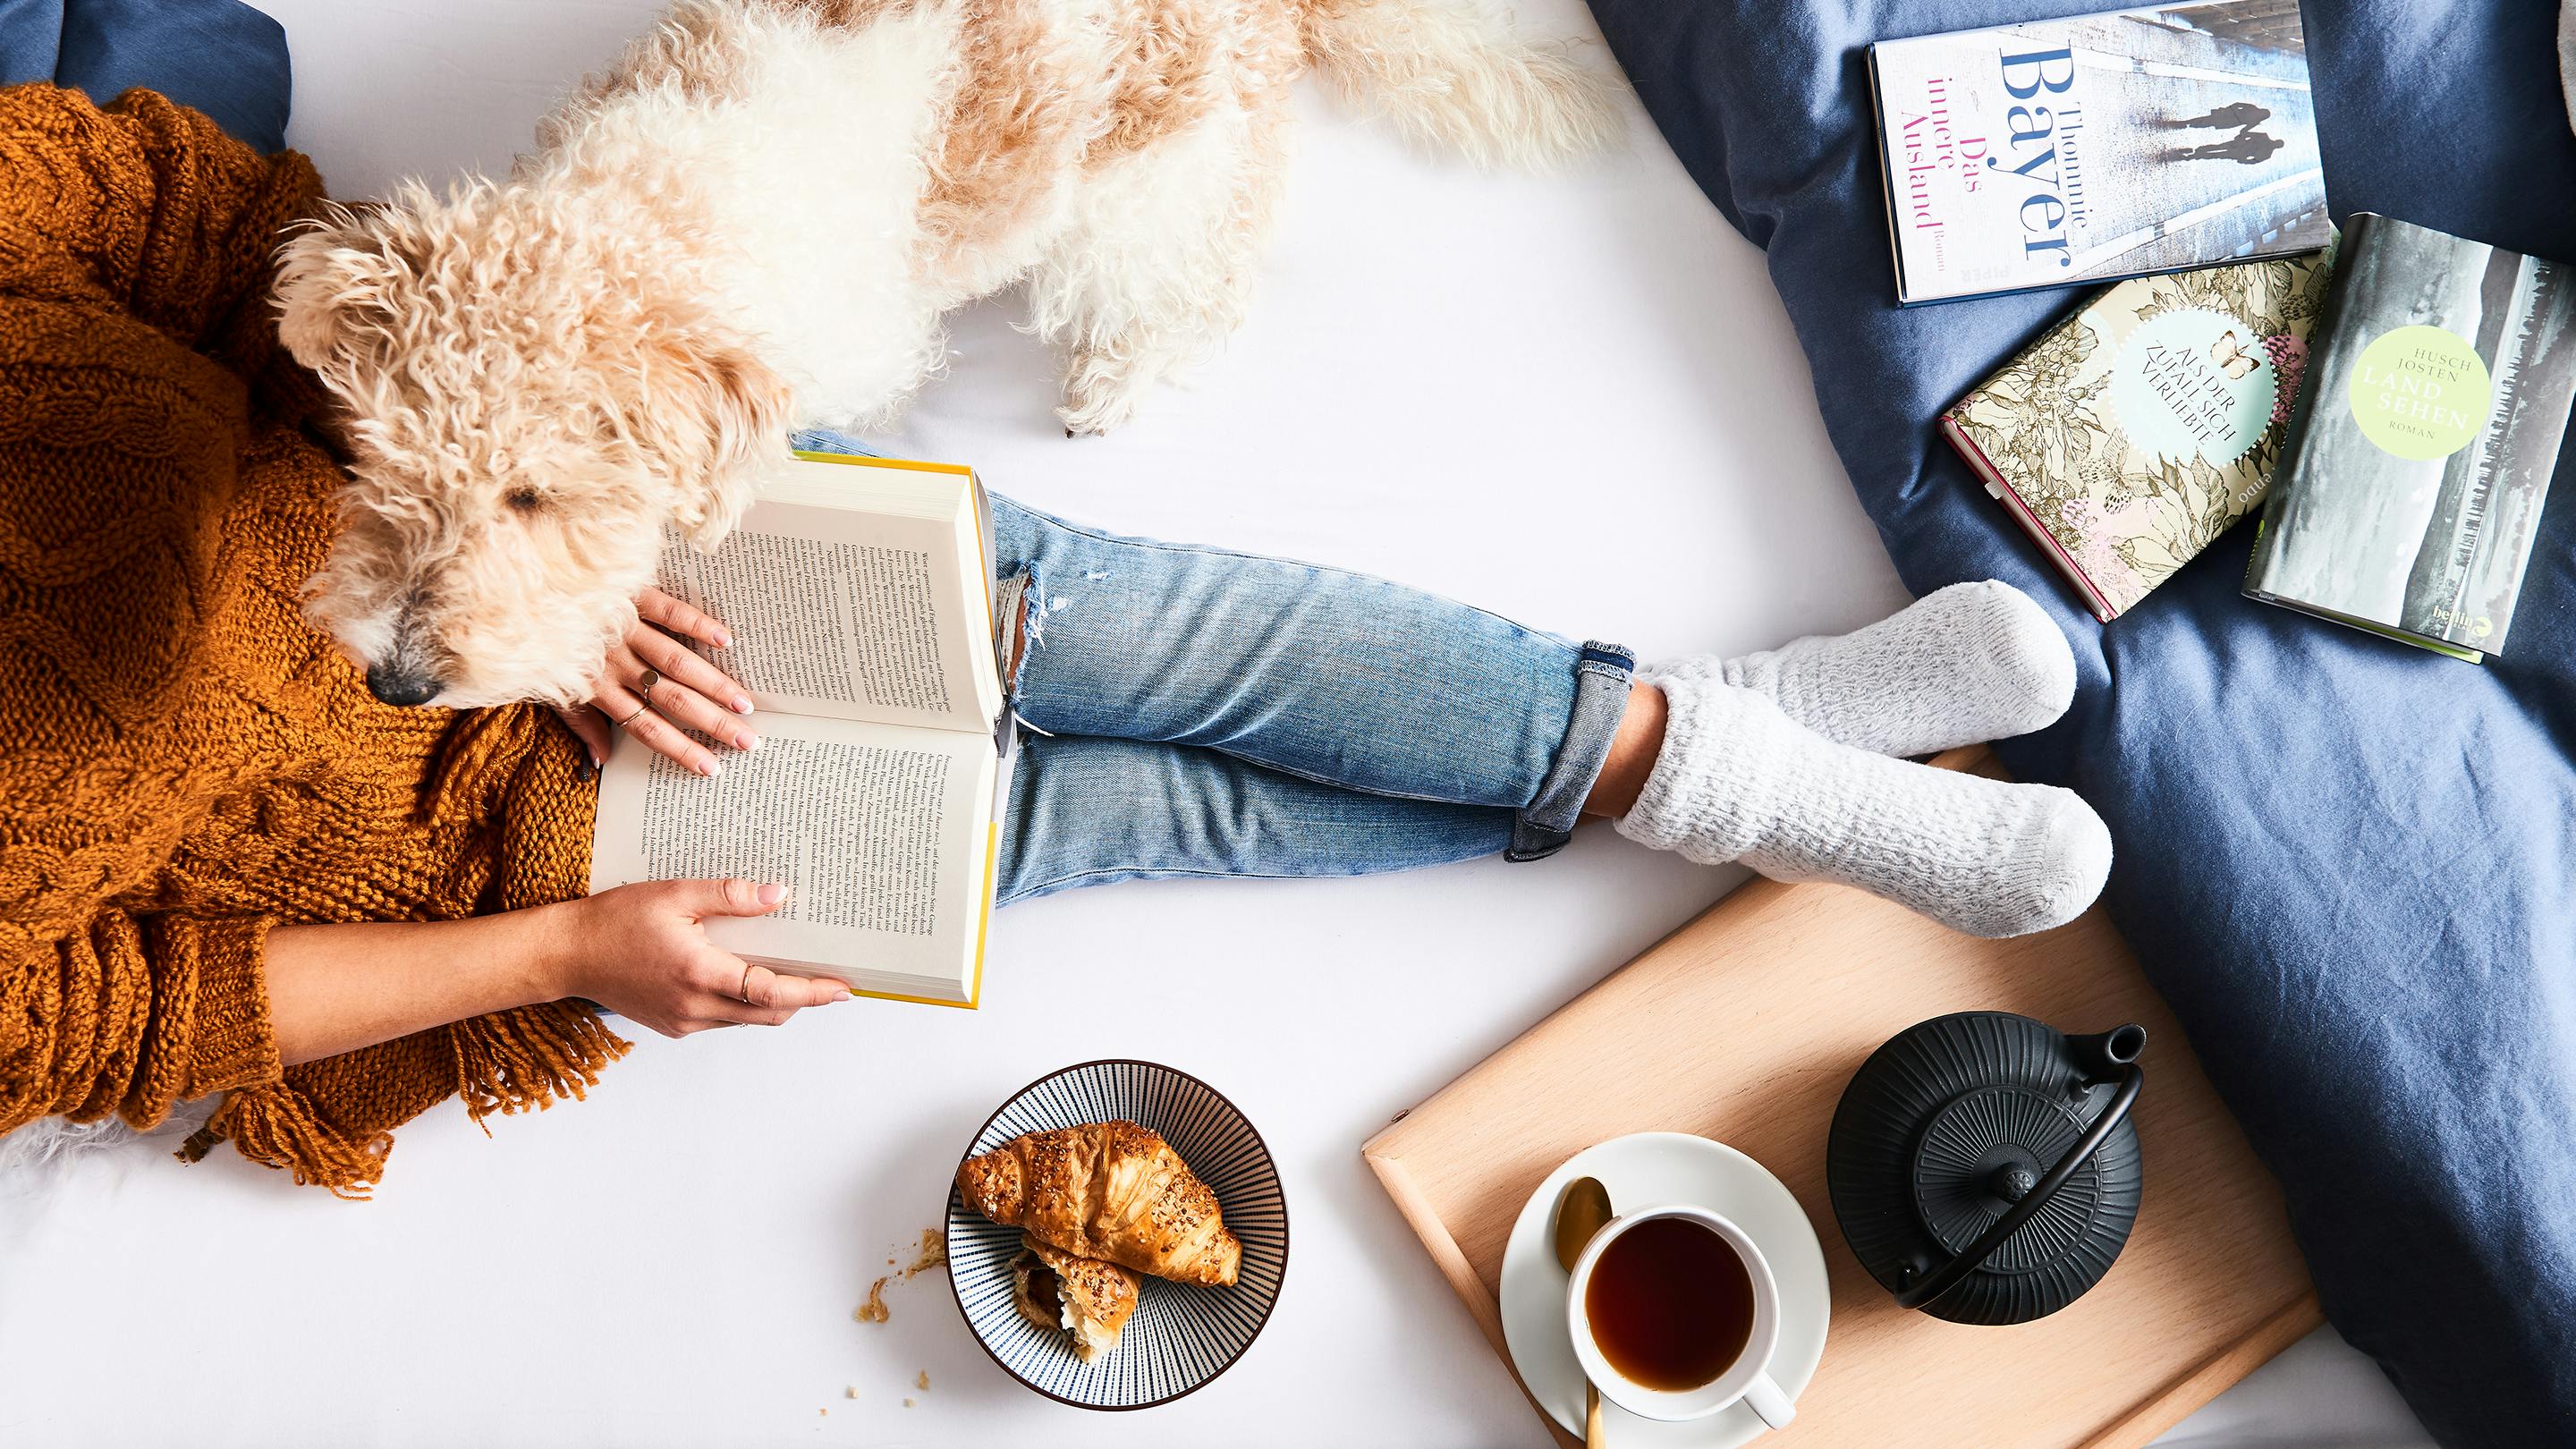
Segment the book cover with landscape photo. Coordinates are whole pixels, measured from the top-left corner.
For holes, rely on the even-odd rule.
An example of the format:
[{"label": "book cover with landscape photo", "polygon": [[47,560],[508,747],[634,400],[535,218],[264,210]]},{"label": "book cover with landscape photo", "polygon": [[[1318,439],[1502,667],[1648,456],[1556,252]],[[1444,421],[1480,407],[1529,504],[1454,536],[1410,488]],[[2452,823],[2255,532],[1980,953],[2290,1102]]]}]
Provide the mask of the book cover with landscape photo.
[{"label": "book cover with landscape photo", "polygon": [[2145,275],[2316,250],[2331,236],[2297,0],[2222,0],[1878,42],[1868,51],[1900,304],[1909,304]]},{"label": "book cover with landscape photo", "polygon": [[2320,324],[2312,379],[2294,416],[2247,574],[2245,593],[2472,661],[2503,650],[2576,391],[2576,275],[2567,266],[2366,212],[2351,217],[2326,315]]}]

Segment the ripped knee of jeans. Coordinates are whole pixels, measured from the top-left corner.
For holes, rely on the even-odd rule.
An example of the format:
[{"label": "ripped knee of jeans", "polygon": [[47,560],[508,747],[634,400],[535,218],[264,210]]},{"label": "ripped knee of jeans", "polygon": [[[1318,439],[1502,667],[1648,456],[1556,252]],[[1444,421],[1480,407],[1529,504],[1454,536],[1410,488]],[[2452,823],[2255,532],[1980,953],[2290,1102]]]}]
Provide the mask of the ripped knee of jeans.
[{"label": "ripped knee of jeans", "polygon": [[995,593],[996,652],[1001,661],[1005,698],[1016,697],[1022,668],[1030,647],[1043,648],[1043,600],[1033,570],[1026,567],[998,582]]}]

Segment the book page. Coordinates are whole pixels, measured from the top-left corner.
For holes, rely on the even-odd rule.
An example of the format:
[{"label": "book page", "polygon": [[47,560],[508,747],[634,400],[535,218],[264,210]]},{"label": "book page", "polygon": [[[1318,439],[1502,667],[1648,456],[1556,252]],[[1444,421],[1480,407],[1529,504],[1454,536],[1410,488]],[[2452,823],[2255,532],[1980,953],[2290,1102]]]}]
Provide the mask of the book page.
[{"label": "book page", "polygon": [[709,919],[708,937],[728,951],[786,969],[833,975],[865,991],[964,1003],[972,1000],[990,882],[991,808],[996,759],[990,738],[956,732],[773,715],[756,718],[763,748],[726,756],[723,774],[705,779],[622,737],[603,776],[592,873],[593,891],[632,881],[736,877],[790,886],[789,900],[766,917]]},{"label": "book page", "polygon": [[989,596],[969,487],[947,475],[922,475],[944,492],[950,517],[868,511],[763,496],[717,550],[706,554],[668,537],[656,571],[663,589],[721,619],[733,636],[732,648],[697,650],[747,688],[762,711],[987,732],[999,710],[999,683],[992,656]]}]

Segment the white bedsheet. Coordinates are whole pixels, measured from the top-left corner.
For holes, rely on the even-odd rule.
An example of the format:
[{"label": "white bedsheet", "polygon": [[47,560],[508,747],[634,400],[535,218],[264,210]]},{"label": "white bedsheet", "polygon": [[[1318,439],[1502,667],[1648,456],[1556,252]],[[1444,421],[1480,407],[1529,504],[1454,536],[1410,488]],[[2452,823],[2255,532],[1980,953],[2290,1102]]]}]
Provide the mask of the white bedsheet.
[{"label": "white bedsheet", "polygon": [[[98,1153],[0,1193],[0,1442],[30,1445],[1046,1443],[1542,1445],[1534,1418],[1358,1158],[1365,1136],[1741,880],[1634,847],[1596,826],[1558,860],[1346,882],[1145,884],[1052,897],[997,917],[985,1009],[971,1014],[861,1002],[809,1014],[789,1029],[642,1041],[588,1102],[475,1130],[452,1105],[404,1130],[375,1204],[348,1206],[224,1153],[184,1168],[156,1141]],[[1824,440],[1804,364],[1754,250],[1722,224],[1639,114],[1629,153],[1557,179],[1493,176],[1417,157],[1309,95],[1295,171],[1252,320],[1192,390],[1166,389],[1119,435],[1069,442],[1051,417],[1051,362],[997,304],[959,320],[952,376],[927,392],[895,448],[976,463],[993,486],[1041,507],[1122,530],[1314,558],[1398,577],[1555,630],[1663,652],[1757,647],[1882,616],[1905,597]],[[1200,1073],[1247,1109],[1285,1169],[1295,1240],[1285,1299],[1260,1342],[1215,1388],[1139,1416],[1078,1413],[1019,1389],[974,1347],[937,1272],[888,1288],[889,1324],[852,1321],[869,1281],[938,1214],[958,1149],[1002,1096],[1059,1064],[1140,1055]],[[298,82],[292,138],[344,197],[375,195],[397,176],[505,166],[552,95],[644,23],[648,0],[262,0],[289,28]],[[2375,1369],[2321,1337],[2174,1433],[2190,1445],[2422,1443]],[[1576,0],[1524,4],[1539,29],[1588,30]]]}]

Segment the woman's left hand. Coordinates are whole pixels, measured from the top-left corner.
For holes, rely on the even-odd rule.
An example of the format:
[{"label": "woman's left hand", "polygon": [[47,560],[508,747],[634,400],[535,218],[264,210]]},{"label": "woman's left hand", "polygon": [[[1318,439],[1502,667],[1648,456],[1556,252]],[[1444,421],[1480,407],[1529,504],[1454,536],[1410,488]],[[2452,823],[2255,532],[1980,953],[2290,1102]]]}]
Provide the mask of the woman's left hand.
[{"label": "woman's left hand", "polygon": [[757,749],[760,737],[741,718],[753,709],[748,691],[685,646],[679,635],[719,648],[730,647],[731,634],[718,620],[656,588],[648,587],[637,599],[638,621],[610,650],[587,703],[557,711],[585,745],[595,766],[607,761],[613,727],[622,728],[650,748],[704,777],[719,773],[716,758],[685,730],[742,750]]}]

